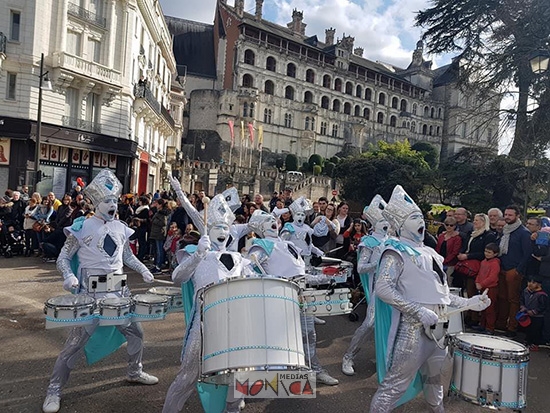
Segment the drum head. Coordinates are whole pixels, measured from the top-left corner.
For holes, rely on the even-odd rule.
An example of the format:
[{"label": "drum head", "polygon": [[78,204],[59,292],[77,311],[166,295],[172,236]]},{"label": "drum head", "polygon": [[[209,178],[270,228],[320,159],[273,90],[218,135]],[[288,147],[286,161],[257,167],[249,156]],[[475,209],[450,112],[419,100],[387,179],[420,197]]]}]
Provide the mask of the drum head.
[{"label": "drum head", "polygon": [[174,287],[152,287],[146,292],[149,294],[163,295],[172,296],[177,296],[181,295],[182,291],[180,288]]},{"label": "drum head", "polygon": [[497,353],[523,353],[527,351],[526,347],[521,344],[509,339],[498,337],[492,337],[484,335],[467,333],[468,334],[460,334],[456,336],[456,339],[459,347],[463,347],[485,349],[490,349]]},{"label": "drum head", "polygon": [[133,297],[133,298],[136,303],[153,304],[160,304],[167,303],[167,298],[161,295],[149,294],[140,294]]},{"label": "drum head", "polygon": [[58,296],[51,298],[47,300],[46,305],[54,307],[62,307],[64,306],[71,307],[94,304],[95,300],[91,297],[86,295],[81,295],[67,294],[69,295]]},{"label": "drum head", "polygon": [[115,307],[124,306],[129,304],[131,300],[129,298],[123,297],[112,297],[108,298],[104,298],[101,300],[101,304],[105,306],[110,306]]}]

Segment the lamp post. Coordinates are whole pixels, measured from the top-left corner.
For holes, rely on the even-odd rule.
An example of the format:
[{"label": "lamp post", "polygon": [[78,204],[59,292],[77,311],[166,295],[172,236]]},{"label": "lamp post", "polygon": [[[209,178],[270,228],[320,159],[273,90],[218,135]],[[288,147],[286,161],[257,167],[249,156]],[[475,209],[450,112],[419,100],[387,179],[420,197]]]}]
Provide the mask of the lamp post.
[{"label": "lamp post", "polygon": [[543,49],[538,49],[531,53],[529,57],[529,61],[531,66],[531,70],[536,74],[541,74],[547,71],[550,59],[550,51]]},{"label": "lamp post", "polygon": [[525,159],[524,162],[524,166],[526,167],[527,171],[525,194],[525,198],[523,211],[526,219],[528,215],[529,184],[530,186],[530,173],[535,164],[535,160],[533,159]]},{"label": "lamp post", "polygon": [[52,89],[51,83],[47,76],[49,72],[48,71],[44,72],[44,55],[42,52],[40,61],[39,84],[38,109],[37,114],[37,122],[35,144],[34,174],[34,190],[37,191],[37,184],[41,179],[39,171],[40,163],[40,143],[42,124],[42,108],[43,92],[43,88],[50,90]]}]

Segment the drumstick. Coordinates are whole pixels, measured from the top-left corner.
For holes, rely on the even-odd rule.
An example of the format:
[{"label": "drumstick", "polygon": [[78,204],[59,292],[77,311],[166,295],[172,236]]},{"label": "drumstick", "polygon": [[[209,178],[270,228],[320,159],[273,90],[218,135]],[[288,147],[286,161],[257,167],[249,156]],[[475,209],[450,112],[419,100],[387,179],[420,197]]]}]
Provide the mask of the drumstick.
[{"label": "drumstick", "polygon": [[207,235],[208,231],[207,226],[207,216],[208,204],[210,201],[211,200],[207,197],[205,195],[203,198],[203,208],[204,206],[203,212],[204,230],[204,234],[202,235]]},{"label": "drumstick", "polygon": [[173,285],[174,283],[173,281],[157,279],[155,277],[154,282],[165,284]]},{"label": "drumstick", "polygon": [[264,269],[259,262],[257,256],[253,254],[251,256],[252,260],[254,263],[258,268],[264,277],[268,275]]}]

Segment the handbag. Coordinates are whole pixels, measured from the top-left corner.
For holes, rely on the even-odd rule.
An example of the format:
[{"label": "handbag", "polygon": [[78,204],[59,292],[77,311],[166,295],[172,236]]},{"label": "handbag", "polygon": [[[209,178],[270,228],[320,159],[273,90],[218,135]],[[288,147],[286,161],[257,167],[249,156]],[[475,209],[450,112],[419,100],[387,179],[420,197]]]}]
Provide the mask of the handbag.
[{"label": "handbag", "polygon": [[462,275],[469,277],[474,277],[478,274],[480,267],[481,261],[472,259],[466,259],[468,260],[459,261],[454,267],[454,272],[457,272]]},{"label": "handbag", "polygon": [[44,224],[42,224],[38,221],[36,221],[32,226],[33,231],[37,232],[41,232],[43,230],[44,226]]}]

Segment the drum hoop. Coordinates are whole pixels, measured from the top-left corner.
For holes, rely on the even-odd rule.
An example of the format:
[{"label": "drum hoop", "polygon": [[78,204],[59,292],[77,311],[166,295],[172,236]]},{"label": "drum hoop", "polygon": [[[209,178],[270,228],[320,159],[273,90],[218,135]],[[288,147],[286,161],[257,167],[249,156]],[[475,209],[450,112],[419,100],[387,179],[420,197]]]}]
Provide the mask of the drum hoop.
[{"label": "drum hoop", "polygon": [[[490,366],[508,368],[515,368],[520,369],[528,365],[529,358],[529,354],[525,354],[517,355],[521,357],[516,358],[492,356],[490,355],[486,356],[484,353],[481,357],[476,357],[477,353],[467,353],[462,350],[455,350],[453,353],[468,361],[471,361],[475,363],[481,362],[482,365],[486,365]],[[512,360],[517,362],[515,363],[505,363]]]},{"label": "drum hoop", "polygon": [[[492,357],[499,359],[508,359],[512,356],[523,356],[529,354],[528,349],[524,348],[524,349],[513,350],[505,349],[501,349],[489,347],[477,344],[470,343],[460,337],[457,334],[454,338],[455,342],[455,346],[459,349],[467,353],[477,354],[478,353],[484,353],[482,354],[490,353]],[[499,337],[491,337],[490,339],[503,342],[509,342]],[[515,344],[520,345],[519,343],[513,342]],[[485,338],[490,338],[488,337],[482,337]]]},{"label": "drum hoop", "polygon": [[[150,306],[167,304],[168,300],[166,296],[154,294],[140,294],[133,297],[132,297],[134,304],[144,305],[148,305]],[[147,301],[147,297],[142,297],[145,296],[148,295],[153,296],[154,299],[151,300],[151,302]]]},{"label": "drum hoop", "polygon": [[241,299],[269,298],[270,299],[280,299],[288,301],[294,304],[300,308],[300,302],[290,297],[272,294],[242,294],[238,295],[224,298],[211,303],[203,307],[203,313],[216,306],[225,303],[230,302]]},{"label": "drum hoop", "polygon": [[302,356],[306,356],[304,352],[278,346],[258,345],[250,345],[248,346],[241,346],[233,347],[222,350],[217,351],[203,356],[201,361],[205,361],[211,358],[219,356],[225,354],[237,351],[250,350],[271,350],[288,352],[295,353]]},{"label": "drum hoop", "polygon": [[[182,296],[181,289],[180,289],[176,287],[153,287],[146,292],[149,294],[173,297]],[[165,292],[161,292],[156,290],[160,288],[161,288],[165,290]]]},{"label": "drum hoop", "polygon": [[297,282],[293,281],[293,280],[282,277],[276,276],[271,276],[271,275],[263,277],[253,276],[246,276],[241,275],[229,277],[219,281],[210,283],[200,289],[205,292],[212,287],[223,284],[227,284],[231,282],[234,282],[246,280],[277,280],[294,285],[299,291],[300,287]]},{"label": "drum hoop", "polygon": [[81,304],[70,306],[65,305],[61,306],[62,305],[57,305],[46,302],[44,307],[57,310],[72,310],[79,309],[94,308],[95,306],[95,302],[92,302],[88,304]]},{"label": "drum hoop", "polygon": [[51,301],[58,298],[63,297],[63,298],[67,296],[72,297],[71,295],[62,295],[64,296],[59,296],[53,297],[48,299],[45,303],[46,306],[54,306],[58,308],[63,307],[63,306],[73,308],[76,306],[85,306],[96,303],[94,298],[87,295],[75,295],[74,297],[84,298],[83,299],[88,302],[73,304],[57,304]]}]

